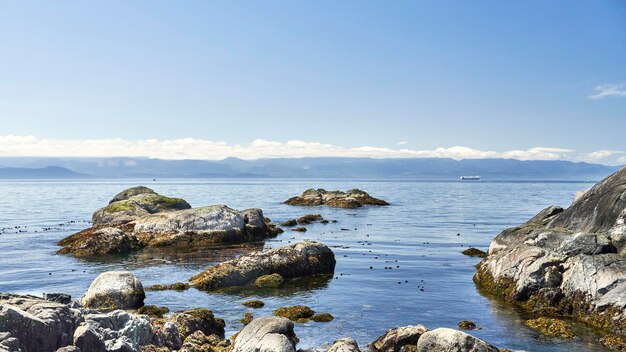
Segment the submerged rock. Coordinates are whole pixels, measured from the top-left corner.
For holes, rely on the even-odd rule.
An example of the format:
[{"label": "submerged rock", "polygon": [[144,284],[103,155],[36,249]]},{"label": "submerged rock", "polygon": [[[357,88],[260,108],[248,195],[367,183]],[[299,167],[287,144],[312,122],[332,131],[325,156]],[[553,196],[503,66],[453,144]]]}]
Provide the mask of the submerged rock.
[{"label": "submerged rock", "polygon": [[422,352],[498,352],[497,348],[485,342],[466,333],[457,330],[445,328],[439,328],[424,333],[419,339],[417,343],[417,351]]},{"label": "submerged rock", "polygon": [[233,352],[295,352],[298,339],[295,334],[293,323],[289,320],[284,318],[269,316],[253,319],[237,336],[234,343]]},{"label": "submerged rock", "polygon": [[357,208],[366,205],[390,205],[386,201],[372,197],[366,192],[356,189],[351,189],[346,192],[338,191],[327,191],[323,189],[308,189],[299,196],[293,197],[284,202],[289,205],[312,206],[326,205],[328,206],[344,208]]},{"label": "submerged rock", "polygon": [[211,290],[233,286],[241,286],[251,284],[258,278],[264,275],[277,274],[284,278],[291,278],[321,274],[332,274],[336,265],[334,254],[326,245],[317,242],[305,241],[296,244],[266,251],[253,253],[212,266],[190,279],[191,284],[198,289]]},{"label": "submerged rock", "polygon": [[492,242],[489,249],[489,256],[478,265],[474,281],[483,292],[508,300],[540,315],[562,315],[572,317],[600,328],[626,333],[626,260],[626,167],[604,179],[582,195],[567,209],[554,206],[545,209],[521,226],[507,229],[500,233]]},{"label": "submerged rock", "polygon": [[539,331],[545,335],[557,337],[562,338],[573,338],[574,334],[570,326],[564,321],[560,319],[540,317],[540,318],[533,319],[525,321],[525,325]]},{"label": "submerged rock", "polygon": [[189,246],[220,243],[235,243],[263,239],[283,232],[268,220],[260,209],[235,210],[223,205],[216,205],[197,208],[192,208],[185,200],[163,196],[146,187],[133,187],[115,196],[107,206],[96,211],[92,218],[94,226],[67,237],[57,243],[64,247],[57,253],[85,257],[102,254],[118,254],[138,250],[148,246],[159,247],[176,245],[181,246]]},{"label": "submerged rock", "polygon": [[110,271],[102,273],[92,282],[87,291],[81,300],[81,304],[86,307],[107,311],[118,309],[134,309],[142,307],[145,297],[145,293],[142,284],[132,273],[123,271]]}]

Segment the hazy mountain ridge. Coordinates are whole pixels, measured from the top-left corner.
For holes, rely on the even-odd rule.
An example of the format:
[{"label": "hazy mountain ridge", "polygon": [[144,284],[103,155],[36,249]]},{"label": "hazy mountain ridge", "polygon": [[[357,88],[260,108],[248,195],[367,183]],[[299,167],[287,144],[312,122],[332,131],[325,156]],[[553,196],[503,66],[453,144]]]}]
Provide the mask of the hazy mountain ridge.
[{"label": "hazy mountain ridge", "polygon": [[464,175],[481,175],[483,179],[506,180],[599,180],[621,167],[580,162],[558,161],[523,161],[512,159],[474,159],[458,160],[443,158],[388,159],[322,157],[318,158],[289,158],[246,160],[230,158],[219,161],[191,160],[169,160],[142,158],[51,158],[21,157],[9,158],[0,158],[0,178],[85,178],[89,177],[112,178],[308,178],[399,179],[455,180]]}]

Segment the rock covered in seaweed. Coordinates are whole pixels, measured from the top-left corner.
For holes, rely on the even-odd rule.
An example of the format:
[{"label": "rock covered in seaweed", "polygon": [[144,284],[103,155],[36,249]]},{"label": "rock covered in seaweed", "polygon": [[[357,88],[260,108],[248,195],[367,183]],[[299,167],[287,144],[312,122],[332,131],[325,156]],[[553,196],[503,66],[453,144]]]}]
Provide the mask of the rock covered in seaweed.
[{"label": "rock covered in seaweed", "polygon": [[197,208],[193,208],[183,199],[161,196],[149,188],[140,186],[128,189],[115,196],[107,206],[93,213],[93,226],[63,239],[57,244],[64,247],[57,253],[85,257],[103,254],[120,254],[141,249],[148,246],[156,247],[171,246],[193,246],[218,243],[237,243],[247,241],[259,240],[276,235],[283,231],[264,217],[262,210],[256,208],[239,211],[223,205],[216,205]]},{"label": "rock covered in seaweed", "polygon": [[413,326],[404,326],[388,330],[387,332],[369,345],[371,349],[376,352],[395,352],[399,351],[406,346],[415,346],[420,338],[427,330],[423,325],[417,325]]},{"label": "rock covered in seaweed", "polygon": [[106,311],[118,309],[134,309],[142,307],[145,299],[145,293],[142,284],[132,273],[125,271],[111,271],[102,273],[96,277],[81,300],[81,304],[85,307]]},{"label": "rock covered in seaweed", "polygon": [[594,326],[622,333],[626,331],[626,262],[624,258],[626,254],[626,167],[597,183],[593,188],[581,195],[566,209],[556,206],[546,208],[523,225],[502,231],[491,243],[488,257],[479,264],[474,280],[482,291],[506,299],[541,315],[560,315],[571,316]]},{"label": "rock covered in seaweed", "polygon": [[233,286],[241,286],[254,283],[256,279],[264,275],[277,274],[284,278],[290,278],[322,274],[333,274],[336,262],[332,250],[322,243],[310,241],[304,241],[291,245],[266,251],[252,253],[212,266],[190,279],[191,284],[198,289],[211,290]]},{"label": "rock covered in seaweed", "polygon": [[386,201],[372,197],[366,192],[356,189],[352,189],[345,192],[341,191],[327,191],[323,189],[310,189],[303,192],[301,195],[290,198],[285,203],[290,205],[311,206],[317,206],[324,205],[342,208],[357,208],[366,205],[390,205]]}]

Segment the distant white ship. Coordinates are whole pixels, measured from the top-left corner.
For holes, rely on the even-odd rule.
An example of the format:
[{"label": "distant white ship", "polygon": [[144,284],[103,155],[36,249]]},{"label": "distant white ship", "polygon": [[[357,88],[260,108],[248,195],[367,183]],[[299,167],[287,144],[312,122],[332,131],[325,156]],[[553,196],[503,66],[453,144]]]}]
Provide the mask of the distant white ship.
[{"label": "distant white ship", "polygon": [[478,181],[482,178],[481,177],[477,175],[478,176],[461,176],[460,179],[463,180],[474,181]]}]

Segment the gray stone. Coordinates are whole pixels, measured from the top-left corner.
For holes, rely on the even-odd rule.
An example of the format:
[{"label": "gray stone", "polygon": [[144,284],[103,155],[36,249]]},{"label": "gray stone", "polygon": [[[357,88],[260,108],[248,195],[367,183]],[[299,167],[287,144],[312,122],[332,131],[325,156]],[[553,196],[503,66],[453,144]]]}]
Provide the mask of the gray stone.
[{"label": "gray stone", "polygon": [[235,340],[234,345],[233,352],[296,352],[297,339],[293,329],[295,325],[289,320],[284,318],[271,316],[256,318],[241,331]]},{"label": "gray stone", "polygon": [[334,342],[327,352],[361,352],[356,341],[354,339],[350,338],[343,338],[335,341]]},{"label": "gray stone", "polygon": [[142,284],[132,273],[124,271],[108,271],[100,274],[91,284],[89,288],[81,300],[82,306],[108,311],[118,309],[132,309],[142,307],[145,296],[145,293]]},{"label": "gray stone", "polygon": [[497,348],[489,344],[466,333],[457,330],[445,328],[439,328],[424,333],[417,343],[417,351],[420,352],[498,352]]}]

